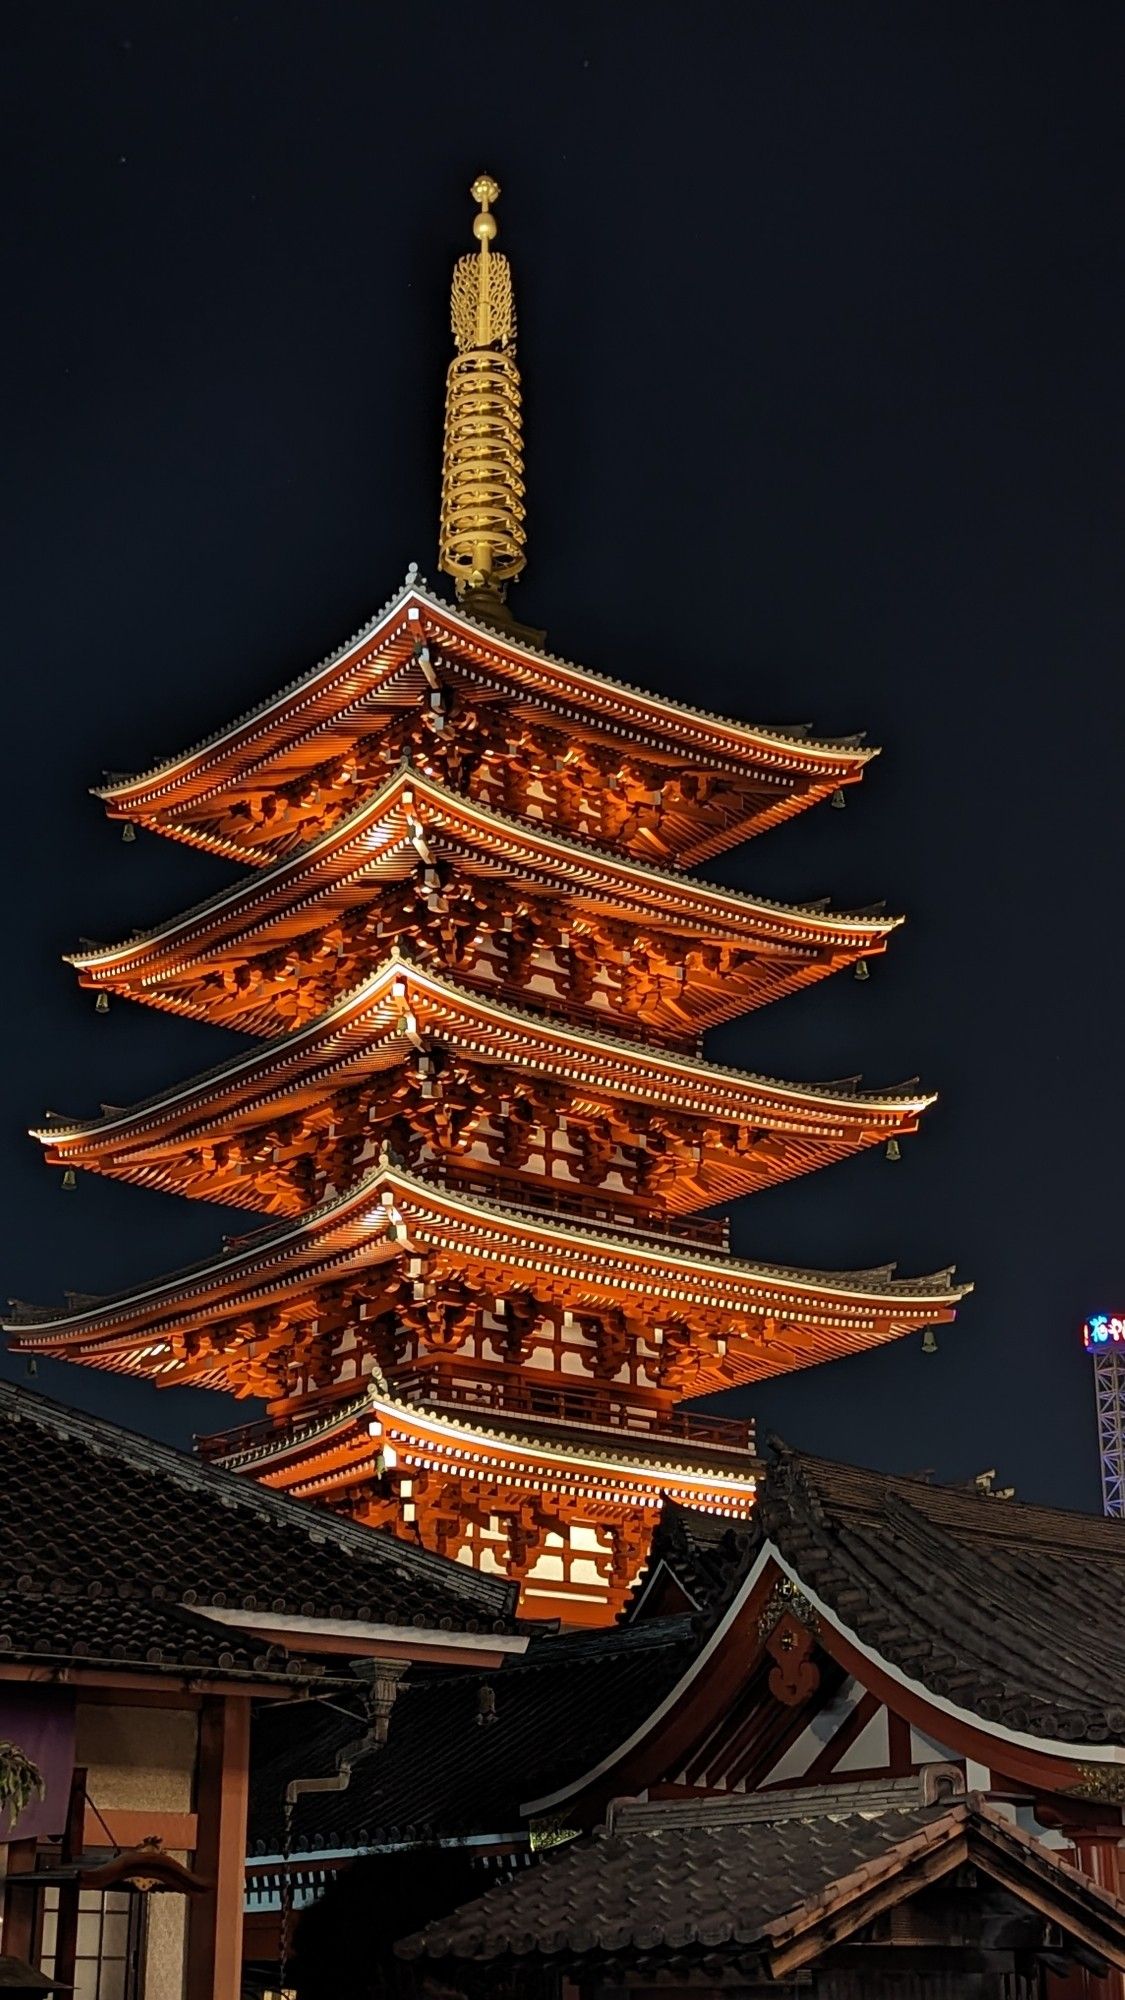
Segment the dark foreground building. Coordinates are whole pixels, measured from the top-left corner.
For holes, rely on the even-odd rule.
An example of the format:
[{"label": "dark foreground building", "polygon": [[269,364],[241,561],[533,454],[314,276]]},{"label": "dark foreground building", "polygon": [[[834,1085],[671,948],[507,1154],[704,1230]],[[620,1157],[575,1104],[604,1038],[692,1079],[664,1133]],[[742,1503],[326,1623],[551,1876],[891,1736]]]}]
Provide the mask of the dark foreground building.
[{"label": "dark foreground building", "polygon": [[364,1756],[382,1742],[399,1687],[409,1668],[470,1662],[496,1669],[527,1646],[514,1621],[516,1589],[302,1505],[6,1383],[0,1388],[0,1953],[41,1967],[53,1981],[99,2000],[238,2000],[241,1985],[244,1876],[252,1717],[284,1704],[299,1738],[326,1701],[349,1716],[351,1755]]},{"label": "dark foreground building", "polygon": [[[415,1931],[426,1928],[422,1884],[442,1855],[441,1900],[538,1866],[540,1854],[608,1825],[599,1845],[642,1822],[622,1817],[621,1799],[707,1815],[727,1803],[744,1814],[718,1823],[744,1830],[775,1819],[824,1822],[907,1812],[925,1816],[973,1798],[974,1827],[1006,1827],[1114,1896],[1120,1895],[1125,1779],[1125,1529],[1119,1524],[831,1464],[776,1447],[754,1523],[735,1527],[668,1509],[624,1620],[611,1631],[539,1636],[501,1674],[430,1675],[403,1688],[385,1751],[353,1768],[348,1790],[308,1795],[296,1811],[288,1870],[281,1854],[280,1792],[299,1749],[306,1770],[330,1772],[346,1726],[329,1713],[297,1742],[284,1714],[263,1716],[252,1790],[248,1933],[257,1959],[269,1963],[285,1873],[310,1913],[297,1927],[297,1958],[314,1984],[329,1952],[387,1951],[401,1899],[381,1892],[389,1869],[414,1882]],[[834,1845],[831,1881],[849,1874]],[[794,1904],[813,1891],[795,1880]]]},{"label": "dark foreground building", "polygon": [[828,2000],[944,2000],[954,1995],[1006,2000],[1039,1993],[1044,1976],[1083,1968],[1096,1976],[1125,1967],[1125,1907],[978,1797],[935,1800],[910,1779],[888,1787],[856,1785],[844,1801],[826,1788],[774,1798],[624,1803],[612,1811],[604,1829],[546,1857],[539,1866],[503,1884],[400,1945],[400,1956],[452,1992],[511,1996],[511,2000],[634,1994],[655,1988],[666,1995],[801,1993]]}]

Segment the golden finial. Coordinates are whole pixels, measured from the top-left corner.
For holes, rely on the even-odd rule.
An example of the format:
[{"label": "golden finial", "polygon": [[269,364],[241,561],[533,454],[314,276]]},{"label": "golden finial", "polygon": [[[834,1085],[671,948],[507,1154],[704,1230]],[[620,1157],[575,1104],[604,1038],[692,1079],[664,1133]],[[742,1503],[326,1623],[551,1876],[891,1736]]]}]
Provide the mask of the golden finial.
[{"label": "golden finial", "polygon": [[470,189],[479,209],[472,226],[479,253],[460,258],[454,268],[451,297],[452,333],[457,352],[447,375],[439,567],[456,580],[458,595],[478,600],[478,609],[494,616],[508,584],[525,566],[524,498],[519,374],[515,364],[515,312],[510,266],[504,256],[491,250],[498,228],[492,209],[501,191],[493,178],[481,174]]}]

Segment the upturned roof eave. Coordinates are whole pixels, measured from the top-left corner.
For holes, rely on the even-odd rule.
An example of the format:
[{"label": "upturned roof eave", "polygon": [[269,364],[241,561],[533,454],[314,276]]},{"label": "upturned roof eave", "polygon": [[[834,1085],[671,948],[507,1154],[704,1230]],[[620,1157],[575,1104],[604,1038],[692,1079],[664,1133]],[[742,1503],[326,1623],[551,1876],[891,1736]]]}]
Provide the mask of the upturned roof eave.
[{"label": "upturned roof eave", "polygon": [[[520,1067],[534,1070],[536,1061],[523,1053],[538,1045],[566,1045],[567,1056],[588,1054],[588,1061],[613,1060],[628,1069],[664,1072],[691,1085],[761,1094],[746,1110],[765,1109],[765,1099],[773,1097],[794,1117],[803,1105],[853,1121],[862,1111],[895,1119],[897,1132],[904,1121],[918,1118],[937,1101],[937,1093],[893,1088],[880,1090],[841,1089],[829,1083],[797,1083],[706,1061],[701,1057],[651,1046],[582,1025],[563,1024],[475,990],[417,963],[396,946],[380,966],[311,1022],[247,1055],[240,1055],[130,1107],[116,1108],[93,1119],[59,1119],[30,1129],[30,1136],[47,1146],[96,1135],[122,1136],[174,1114],[181,1117],[202,1111],[209,1098],[220,1098],[241,1086],[254,1090],[256,1077],[278,1072],[280,1080],[272,1096],[283,1097],[288,1073],[299,1056],[309,1056],[309,1072],[289,1087],[310,1087],[334,1068],[351,1068],[362,1059],[362,1048],[333,1051],[349,1022],[376,1008],[398,978],[426,990],[440,1002],[491,1016],[520,1035]],[[588,1088],[621,1092],[621,1080],[610,1077],[587,1082]],[[366,1044],[391,1037],[391,1027],[371,1025]]]},{"label": "upturned roof eave", "polygon": [[[721,1285],[756,1284],[786,1291],[796,1300],[818,1297],[847,1306],[900,1307],[912,1327],[947,1319],[972,1286],[954,1283],[950,1270],[913,1280],[898,1280],[889,1266],[877,1286],[870,1282],[874,1273],[819,1273],[728,1258],[717,1260],[699,1251],[668,1247],[652,1239],[621,1236],[605,1228],[576,1228],[572,1221],[551,1221],[431,1183],[400,1168],[378,1165],[345,1194],[331,1196],[300,1218],[289,1218],[255,1233],[250,1245],[134,1291],[98,1301],[96,1307],[47,1319],[38,1312],[0,1322],[21,1348],[32,1348],[48,1340],[109,1332],[109,1324],[148,1302],[152,1309],[170,1310],[177,1301],[237,1278],[245,1280],[281,1260],[280,1253],[316,1240],[322,1261],[345,1247],[332,1244],[334,1229],[363,1226],[360,1211],[369,1204],[383,1222],[386,1193],[433,1210],[442,1208],[494,1231],[506,1227],[521,1244],[536,1240],[596,1256],[627,1260],[634,1269],[643,1258],[656,1284],[678,1274]],[[403,1218],[401,1242],[409,1241],[410,1224]]]},{"label": "upturned roof eave", "polygon": [[631,686],[525,644],[476,620],[432,592],[411,565],[404,582],[373,618],[314,667],[210,736],[139,773],[114,778],[93,790],[99,800],[125,810],[158,792],[170,790],[191,772],[215,763],[221,750],[253,742],[254,734],[298,705],[304,706],[322,682],[327,690],[335,673],[359,662],[354,657],[386,640],[414,604],[471,644],[488,648],[499,667],[516,665],[532,687],[538,678],[554,685],[555,695],[593,703],[610,702],[658,720],[671,740],[680,741],[689,725],[694,735],[711,736],[716,753],[750,760],[754,754],[775,761],[785,752],[797,768],[819,760],[859,772],[878,751],[854,738],[820,738],[793,735],[771,725],[747,725]]},{"label": "upturned roof eave", "polygon": [[[184,944],[222,925],[250,915],[279,892],[299,886],[306,900],[316,895],[321,874],[344,849],[354,846],[370,867],[374,856],[362,846],[368,829],[395,811],[407,810],[406,792],[419,794],[444,817],[441,824],[476,820],[511,848],[525,847],[545,870],[567,875],[563,886],[582,890],[586,876],[600,878],[607,894],[634,893],[665,898],[682,915],[706,913],[728,923],[786,924],[820,947],[859,945],[865,938],[873,949],[903,923],[901,915],[830,913],[814,902],[788,904],[750,895],[652,865],[602,847],[573,841],[534,821],[517,820],[455,792],[404,762],[366,799],[332,827],[298,849],[145,932],[113,944],[64,955],[64,962],[89,973],[144,962],[182,933]],[[324,894],[337,887],[334,877],[323,880]],[[387,848],[400,846],[404,836],[399,833]]]},{"label": "upturned roof eave", "polygon": [[[373,1415],[389,1413],[392,1421],[439,1429],[477,1445],[494,1444],[549,1461],[558,1456],[599,1467],[613,1465],[658,1482],[664,1474],[684,1483],[715,1484],[735,1499],[748,1488],[754,1490],[764,1468],[755,1449],[717,1446],[710,1457],[704,1444],[685,1438],[679,1451],[674,1439],[654,1433],[652,1453],[641,1455],[626,1448],[644,1441],[636,1434],[602,1428],[602,1434],[619,1439],[621,1446],[602,1450],[591,1444],[553,1435],[532,1435],[517,1422],[520,1412],[477,1410],[465,1404],[463,1414],[435,1404],[402,1401],[383,1389],[372,1389],[323,1420],[234,1451],[228,1457],[218,1452],[208,1461],[240,1473],[270,1465],[279,1466],[308,1452],[329,1449],[350,1431],[369,1422]],[[730,1462],[737,1458],[744,1462],[737,1470]],[[481,1422],[468,1421],[475,1414]]]}]

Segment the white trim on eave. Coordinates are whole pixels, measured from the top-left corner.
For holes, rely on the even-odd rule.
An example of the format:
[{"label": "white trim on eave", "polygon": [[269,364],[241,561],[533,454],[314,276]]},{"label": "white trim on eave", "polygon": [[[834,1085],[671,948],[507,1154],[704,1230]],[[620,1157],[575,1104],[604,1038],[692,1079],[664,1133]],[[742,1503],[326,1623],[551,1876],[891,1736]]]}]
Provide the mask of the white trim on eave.
[{"label": "white trim on eave", "polygon": [[415,1626],[217,1607],[192,1605],[193,1616],[267,1637],[271,1634],[288,1633],[303,1637],[350,1638],[363,1645],[385,1641],[400,1647],[407,1642],[412,1649],[441,1651],[460,1650],[470,1654],[483,1652],[522,1655],[530,1644],[530,1636],[442,1630]]},{"label": "white trim on eave", "polygon": [[576,1780],[537,1800],[521,1803],[520,1810],[523,1816],[553,1811],[557,1806],[579,1793],[608,1771],[658,1724],[680,1698],[721,1643],[762,1573],[771,1551],[768,1543],[760,1553],[737,1595],[708,1641],[673,1688],[632,1734],[597,1764]]},{"label": "white trim on eave", "polygon": [[874,1648],[866,1644],[819,1596],[784,1558],[772,1543],[766,1543],[775,1562],[821,1618],[863,1656],[898,1685],[915,1695],[936,1712],[1014,1747],[1034,1751],[1049,1757],[1079,1762],[1094,1762],[1125,1765],[1125,1746],[1110,1744],[1073,1744],[1057,1739],[1048,1739],[989,1720],[939,1695],[892,1663]]},{"label": "white trim on eave", "polygon": [[620,1745],[574,1781],[541,1798],[521,1803],[521,1815],[529,1816],[554,1810],[602,1777],[649,1735],[678,1701],[723,1640],[771,1560],[822,1619],[869,1662],[936,1712],[1003,1743],[1062,1760],[1125,1766],[1125,1746],[1068,1743],[1034,1736],[986,1719],[933,1692],[862,1641],[786,1561],[772,1541],[765,1541],[742,1587],[706,1645],[666,1697]]}]

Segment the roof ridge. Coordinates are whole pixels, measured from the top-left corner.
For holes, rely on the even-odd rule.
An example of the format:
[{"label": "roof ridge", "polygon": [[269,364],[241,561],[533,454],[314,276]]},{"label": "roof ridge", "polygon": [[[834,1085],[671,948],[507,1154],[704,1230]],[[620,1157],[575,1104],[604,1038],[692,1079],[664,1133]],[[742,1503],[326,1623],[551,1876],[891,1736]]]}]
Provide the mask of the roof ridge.
[{"label": "roof ridge", "polygon": [[[884,1471],[877,1467],[857,1465],[799,1450],[775,1433],[768,1433],[763,1441],[781,1461],[802,1467],[813,1478],[821,1467],[830,1478],[833,1472],[876,1483],[901,1495],[907,1505],[926,1496],[952,1508],[963,1509],[964,1528],[970,1533],[975,1525],[991,1540],[1003,1537],[1006,1523],[1018,1519],[1027,1525],[1031,1520],[1094,1532],[1104,1530],[1107,1543],[1120,1536],[1125,1557],[1125,1522],[1081,1509],[1056,1507],[1016,1496],[1002,1501],[985,1497],[956,1483],[933,1481],[918,1475]],[[848,1506],[846,1499],[837,1504]]]},{"label": "roof ridge", "polygon": [[[856,734],[822,738],[812,735],[810,725],[796,725],[797,733],[789,734],[782,725],[748,723],[691,705],[620,680],[546,650],[519,641],[436,594],[414,563],[409,563],[404,580],[379,609],[352,634],[314,664],[217,729],[169,757],[159,758],[138,772],[113,775],[110,783],[94,789],[95,796],[104,798],[125,787],[136,784],[214,746],[346,658],[361,641],[371,636],[410,595],[416,596],[440,617],[452,618],[535,662],[582,674],[606,688],[658,702],[674,712],[711,725],[760,736],[801,750],[862,750],[863,736]],[[867,759],[879,753],[874,746],[863,751]]]}]

